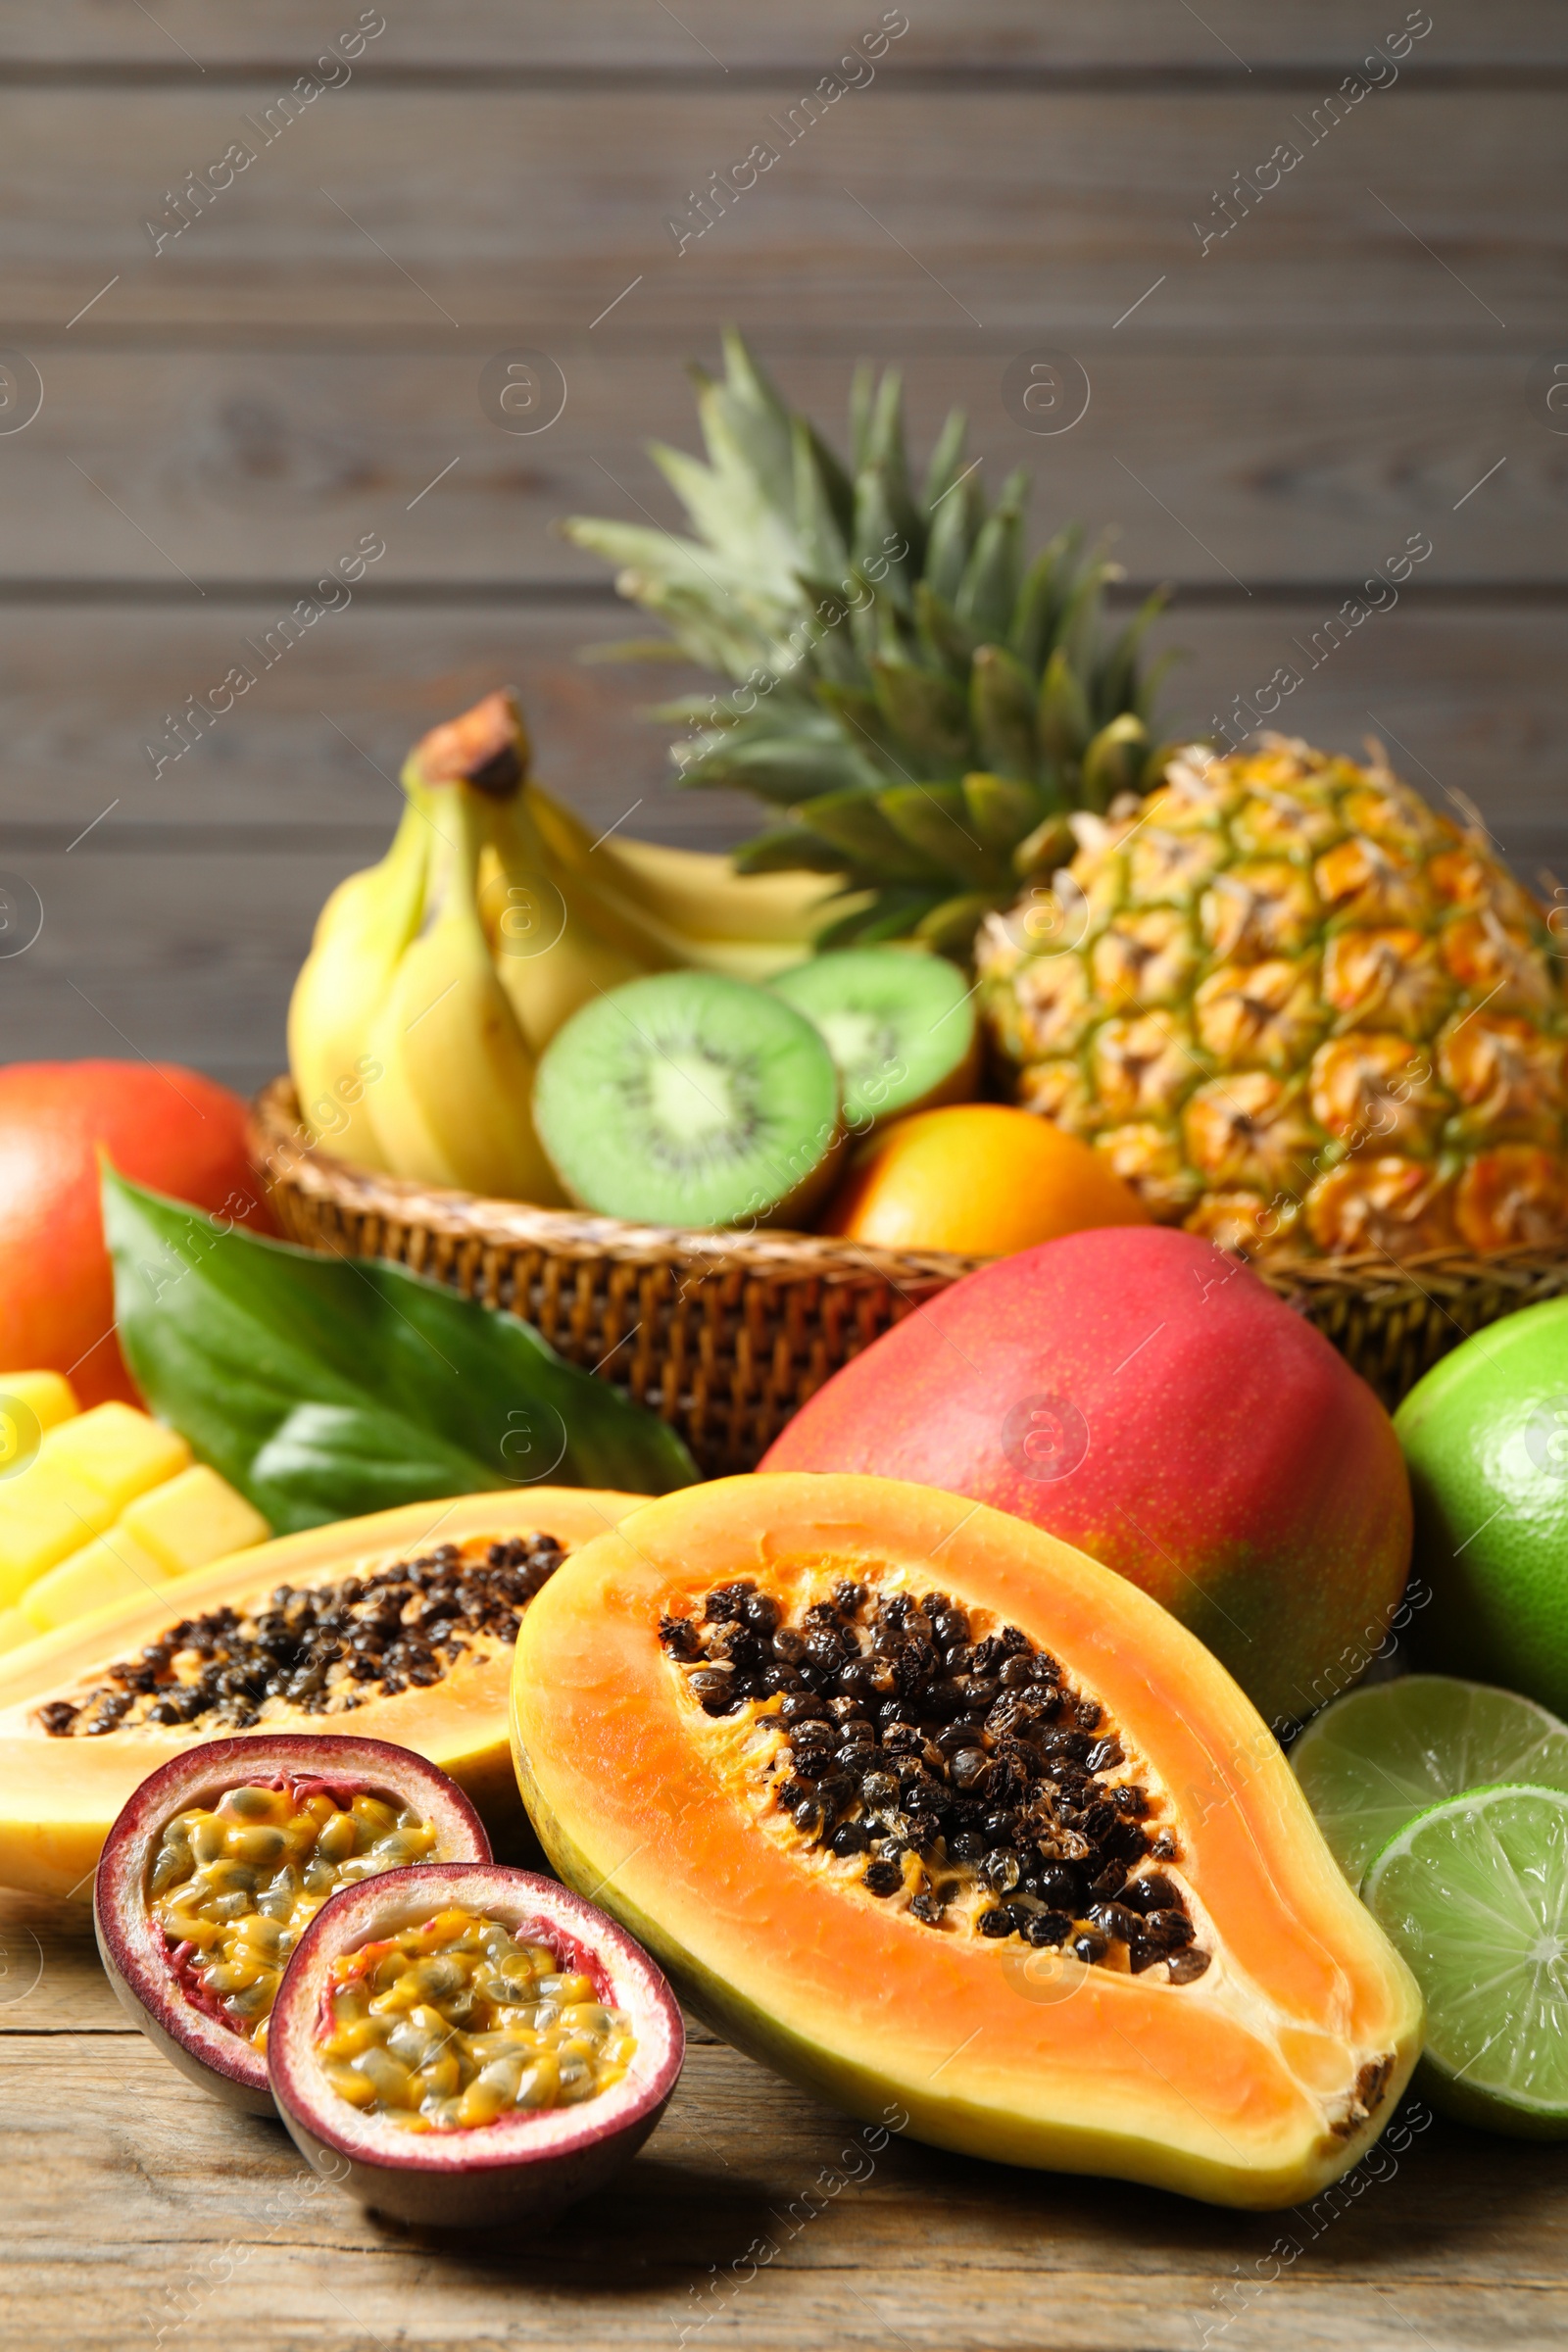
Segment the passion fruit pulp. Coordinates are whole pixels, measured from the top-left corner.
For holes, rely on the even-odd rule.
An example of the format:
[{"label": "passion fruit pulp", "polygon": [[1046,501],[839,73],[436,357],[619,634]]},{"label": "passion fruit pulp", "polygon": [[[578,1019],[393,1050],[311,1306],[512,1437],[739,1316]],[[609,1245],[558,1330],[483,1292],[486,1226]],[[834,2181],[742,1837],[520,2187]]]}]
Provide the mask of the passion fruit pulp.
[{"label": "passion fruit pulp", "polygon": [[592,1903],[537,1874],[475,1862],[393,1870],[339,1892],[305,1930],[273,2008],[266,2061],[275,2105],[296,2144],[317,2171],[393,2219],[434,2227],[479,2227],[549,2215],[604,2184],[636,2151],[659,2122],[680,2073],[685,2043],[679,2009],[662,1975],[637,1943]]},{"label": "passion fruit pulp", "polygon": [[247,2113],[273,2114],[266,2056],[272,2009],[284,1972],[307,1925],[339,1888],[416,1862],[489,1861],[490,1846],[476,1811],[452,1780],[413,1752],[379,1740],[328,1735],[275,1735],[220,1740],[184,1750],[147,1778],[123,1807],[103,1847],[94,1891],[95,1927],[105,1969],[123,2006],[160,2049],[200,2085]]}]

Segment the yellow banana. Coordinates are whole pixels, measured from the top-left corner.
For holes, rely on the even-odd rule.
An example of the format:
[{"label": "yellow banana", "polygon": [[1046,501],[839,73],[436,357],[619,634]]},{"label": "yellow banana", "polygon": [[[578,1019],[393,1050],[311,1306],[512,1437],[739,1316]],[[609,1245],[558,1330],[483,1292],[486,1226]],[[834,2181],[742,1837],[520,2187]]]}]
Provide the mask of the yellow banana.
[{"label": "yellow banana", "polygon": [[563,1022],[587,1001],[656,967],[646,957],[615,944],[588,921],[569,887],[563,889],[532,819],[518,797],[493,806],[490,838],[481,863],[479,905],[500,980],[532,1053],[540,1054]]},{"label": "yellow banana", "polygon": [[432,820],[444,838],[438,860],[433,914],[422,934],[406,948],[371,1032],[371,1051],[385,1072],[367,1093],[370,1115],[387,1163],[400,1176],[487,1195],[558,1205],[564,1200],[535,1134],[531,1112],[534,1062],[492,961],[476,901],[479,865],[491,816],[482,795],[458,776],[434,786],[426,796]]},{"label": "yellow banana", "polygon": [[304,1118],[313,1136],[336,1155],[379,1170],[386,1166],[367,1105],[367,1088],[374,1083],[376,1066],[370,1054],[369,1030],[396,964],[419,924],[425,877],[427,827],[420,811],[411,801],[385,857],[374,866],[349,876],[329,897],[318,917],[311,951],[294,985],[288,1015],[289,1061]]},{"label": "yellow banana", "polygon": [[813,929],[820,923],[838,877],[794,871],[760,875],[738,874],[729,855],[694,852],[612,833],[596,844],[580,820],[535,784],[527,785],[524,797],[550,851],[559,861],[572,865],[585,880],[642,907],[665,932],[682,938],[789,946],[808,955]]}]

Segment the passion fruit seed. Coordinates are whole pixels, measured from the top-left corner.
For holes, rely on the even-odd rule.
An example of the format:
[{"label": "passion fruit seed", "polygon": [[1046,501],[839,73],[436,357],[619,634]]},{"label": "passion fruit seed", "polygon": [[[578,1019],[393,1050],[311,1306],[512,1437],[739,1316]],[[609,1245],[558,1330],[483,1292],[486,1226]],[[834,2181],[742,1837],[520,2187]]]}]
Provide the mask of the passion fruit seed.
[{"label": "passion fruit seed", "polygon": [[565,1555],[556,1538],[538,1534],[490,1543],[478,1538],[325,1586],[274,1589],[267,1607],[243,1614],[228,1606],[176,1623],[133,1659],[107,1667],[104,1681],[76,1700],[57,1699],[39,1708],[36,1720],[50,1737],[94,1737],[141,1724],[200,1726],[213,1734],[295,1714],[338,1715],[405,1689],[434,1685],[474,1642],[514,1644],[522,1611]]},{"label": "passion fruit seed", "polygon": [[843,1582],[789,1622],[771,1595],[745,1580],[710,1591],[699,1616],[662,1616],[659,1638],[707,1715],[747,1717],[759,1732],[784,1735],[763,1748],[762,1776],[774,1809],[874,1898],[904,1897],[909,1915],[933,1929],[1071,1950],[1084,1962],[1142,1973],[1161,1965],[1170,1984],[1190,1984],[1207,1969],[1181,1887],[1151,1862],[1176,1862],[1180,1848],[1173,1825],[1154,1826],[1149,1790],[1131,1778],[1120,1739],[1097,1700],[1073,1687],[1058,1663],[1013,1625],[975,1638],[968,1611],[943,1593],[869,1595],[864,1585]]},{"label": "passion fruit seed", "polygon": [[326,1996],[327,2019],[316,2041],[331,2089],[353,2106],[413,2131],[450,2131],[487,2126],[509,2111],[558,2108],[589,2100],[621,2079],[637,2047],[627,2015],[601,2002],[592,1982],[549,1946],[490,1916],[453,1906],[428,1921],[334,1961]]},{"label": "passion fruit seed", "polygon": [[268,2023],[285,1966],[306,1925],[340,1886],[427,1858],[438,1835],[415,1810],[363,1791],[352,1795],[308,1779],[281,1780],[230,1789],[214,1808],[190,1807],[168,1822],[153,1858],[147,1887],[153,1918],[163,1932],[172,1966],[190,1999],[258,2048],[265,2047]]}]

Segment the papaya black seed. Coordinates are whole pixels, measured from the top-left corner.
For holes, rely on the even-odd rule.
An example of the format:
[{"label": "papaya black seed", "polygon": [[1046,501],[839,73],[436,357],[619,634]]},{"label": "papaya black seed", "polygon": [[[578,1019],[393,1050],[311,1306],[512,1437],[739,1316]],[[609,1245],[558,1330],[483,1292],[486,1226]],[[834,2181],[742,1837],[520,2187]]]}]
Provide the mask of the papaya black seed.
[{"label": "papaya black seed", "polygon": [[1181,1898],[1173,1882],[1161,1872],[1152,1871],[1128,1882],[1119,1897],[1127,1907],[1146,1914],[1178,1906]]},{"label": "papaya black seed", "polygon": [[1195,1981],[1204,1973],[1210,1964],[1211,1954],[1195,1948],[1189,1948],[1173,1956],[1169,1963],[1169,1980],[1174,1984],[1184,1984]]},{"label": "papaya black seed", "polygon": [[[703,1620],[660,1625],[665,1648],[695,1647],[682,1661],[702,1704],[727,1714],[748,1699],[778,1699],[768,1715],[789,1737],[772,1767],[774,1799],[806,1836],[846,1861],[870,1851],[866,1886],[887,1894],[903,1888],[902,1856],[941,1857],[959,1875],[937,1887],[915,1881],[910,1915],[931,1926],[946,1921],[950,1904],[977,1885],[996,1899],[973,1923],[982,1936],[1070,1945],[1093,1963],[1121,1941],[1139,1974],[1164,1959],[1171,1982],[1192,1982],[1204,1966],[1179,1887],[1156,1872],[1128,1876],[1146,1854],[1175,1858],[1174,1831],[1145,1832],[1150,1793],[1141,1784],[1109,1785],[1106,1777],[1126,1761],[1122,1741],[1098,1701],[1064,1682],[1060,1664],[1012,1626],[974,1641],[967,1613],[947,1594],[874,1596],[845,1581],[788,1624],[773,1597],[746,1585],[720,1588],[707,1598]],[[448,1606],[438,1574],[431,1578],[430,1605]],[[298,1671],[297,1645],[287,1638],[281,1651]],[[425,1616],[426,1633],[445,1631],[448,1620]]]},{"label": "papaya black seed", "polygon": [[1191,1921],[1183,1911],[1175,1909],[1161,1909],[1144,1915],[1143,1932],[1145,1940],[1162,1954],[1180,1950],[1192,1943],[1195,1932]]}]

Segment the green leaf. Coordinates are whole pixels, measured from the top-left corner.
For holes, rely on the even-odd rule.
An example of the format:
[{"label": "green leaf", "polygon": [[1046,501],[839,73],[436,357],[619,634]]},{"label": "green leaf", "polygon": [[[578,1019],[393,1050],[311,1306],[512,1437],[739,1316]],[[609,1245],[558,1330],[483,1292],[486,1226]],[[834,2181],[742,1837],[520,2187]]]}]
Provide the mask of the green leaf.
[{"label": "green leaf", "polygon": [[972,827],[987,848],[1006,855],[1038,825],[1044,810],[1044,800],[1036,785],[987,772],[972,772],[964,776],[962,790]]},{"label": "green leaf", "polygon": [[861,792],[842,792],[802,803],[796,813],[809,830],[831,842],[855,867],[909,884],[943,881],[943,861],[920,855],[880,811],[877,795]]},{"label": "green leaf", "polygon": [[792,826],[774,829],[753,838],[732,853],[732,861],[737,873],[759,874],[789,870],[803,870],[833,874],[841,872],[845,863],[844,851],[804,827]]},{"label": "green leaf", "polygon": [[1013,656],[997,645],[983,645],[975,654],[970,679],[970,717],[975,739],[986,766],[1000,775],[1032,780],[1037,772],[1038,759],[1035,717],[1036,689],[1031,675]]},{"label": "green leaf", "polygon": [[847,686],[824,680],[815,687],[817,701],[842,730],[844,738],[880,775],[904,777],[907,772],[896,729],[887,721],[875,696],[861,687]]},{"label": "green leaf", "polygon": [[[793,419],[794,503],[797,537],[802,554],[801,571],[838,576],[849,561],[848,533],[853,515],[853,494],[837,464],[803,417]],[[840,484],[849,506],[841,511],[835,492]]]},{"label": "green leaf", "polygon": [[951,607],[925,579],[915,583],[914,603],[918,639],[921,649],[934,666],[945,667],[960,686],[967,678],[977,642],[972,632],[959,622]]},{"label": "green leaf", "polygon": [[1096,717],[1102,725],[1125,710],[1138,710],[1138,666],[1143,638],[1151,624],[1164,609],[1172,593],[1168,587],[1160,587],[1148,598],[1128,626],[1122,630],[1096,667],[1092,698]]},{"label": "green leaf", "polygon": [[873,466],[863,469],[857,479],[852,560],[856,569],[906,608],[917,567],[917,523],[906,492],[885,467]]},{"label": "green leaf", "polygon": [[860,944],[870,944],[910,935],[923,916],[945,899],[942,889],[919,890],[896,887],[879,891],[870,906],[853,911],[818,932],[814,944],[818,953]]},{"label": "green leaf", "polygon": [[683,785],[743,789],[786,808],[825,793],[868,788],[879,780],[879,770],[858,757],[842,737],[824,741],[801,734],[770,734],[743,740],[727,737],[682,768],[679,780]]},{"label": "green leaf", "polygon": [[901,837],[951,878],[992,889],[1005,878],[1005,869],[974,833],[963,789],[959,785],[935,783],[891,786],[876,794],[876,806]]},{"label": "green leaf", "polygon": [[1137,791],[1150,750],[1148,733],[1141,720],[1131,712],[1124,712],[1097,733],[1085,751],[1082,765],[1082,795],[1085,807],[1102,814],[1119,793]]},{"label": "green leaf", "polygon": [[1081,525],[1071,524],[1054,536],[1030,565],[1018,597],[1008,640],[1010,647],[1033,677],[1039,676],[1054,643],[1060,616],[1070,593],[1078,555],[1084,535]]},{"label": "green leaf", "polygon": [[966,698],[948,675],[878,658],[872,663],[876,700],[887,721],[911,759],[915,776],[955,776],[973,763]]},{"label": "green leaf", "polygon": [[961,472],[966,433],[966,416],[963,411],[956,409],[949,414],[932,453],[923,489],[922,500],[928,514],[951,488]]},{"label": "green leaf", "polygon": [[1039,698],[1038,721],[1040,741],[1048,758],[1059,767],[1069,767],[1078,760],[1091,733],[1091,715],[1083,687],[1064,647],[1058,643],[1048,662]]},{"label": "green leaf", "polygon": [[1005,643],[1018,598],[1022,544],[1022,518],[1019,507],[1005,496],[980,530],[954,602],[959,618],[969,623],[983,640]]},{"label": "green leaf", "polygon": [[937,953],[949,955],[960,961],[967,961],[975,933],[982,918],[991,908],[1005,902],[995,893],[978,892],[964,894],[948,899],[926,912],[914,926],[913,936]]},{"label": "green leaf", "polygon": [[340,1258],[264,1240],[126,1182],[104,1168],[103,1220],[115,1270],[117,1326],[122,1351],[148,1403],[283,1534],[411,1500],[528,1485],[538,1480],[654,1494],[695,1483],[698,1473],[676,1433],[600,1380],[564,1362],[531,1326],[386,1261]]},{"label": "green leaf", "polygon": [[972,472],[959,486],[946,494],[935,507],[927,544],[925,575],[934,590],[950,607],[958,593],[974,542],[983,520],[983,498],[977,475]]}]

